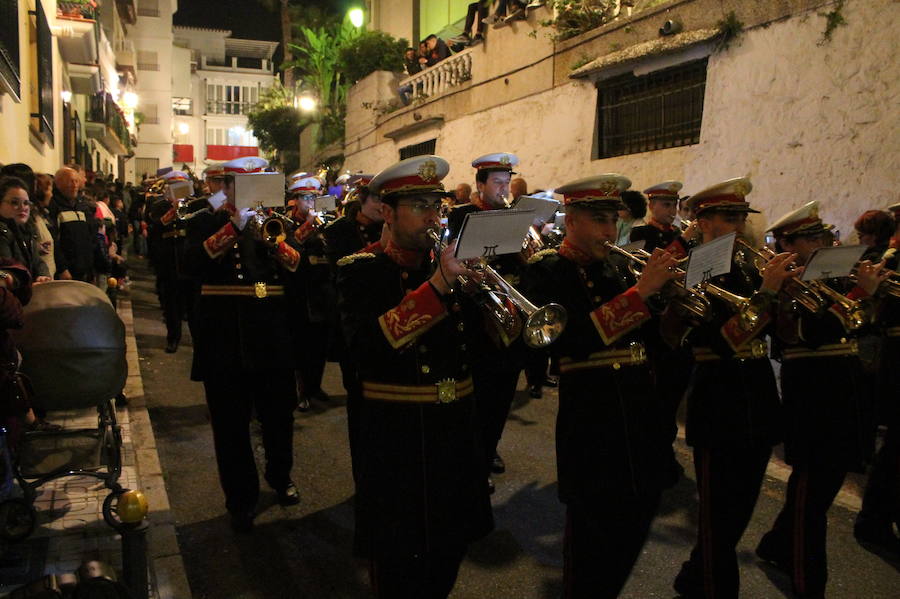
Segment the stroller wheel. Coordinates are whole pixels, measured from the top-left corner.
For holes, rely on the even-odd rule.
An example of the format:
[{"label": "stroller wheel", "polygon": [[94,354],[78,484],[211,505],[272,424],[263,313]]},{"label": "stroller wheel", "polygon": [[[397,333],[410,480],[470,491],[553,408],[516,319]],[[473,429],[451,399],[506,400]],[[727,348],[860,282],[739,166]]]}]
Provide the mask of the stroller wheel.
[{"label": "stroller wheel", "polygon": [[33,506],[22,498],[13,498],[0,503],[0,538],[9,542],[18,542],[28,537],[34,530],[36,523],[36,512]]}]

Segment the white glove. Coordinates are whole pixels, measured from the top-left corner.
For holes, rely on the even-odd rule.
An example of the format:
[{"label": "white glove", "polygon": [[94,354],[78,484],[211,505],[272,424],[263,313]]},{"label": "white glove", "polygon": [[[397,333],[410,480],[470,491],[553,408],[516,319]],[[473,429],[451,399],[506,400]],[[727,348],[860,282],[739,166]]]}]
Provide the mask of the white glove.
[{"label": "white glove", "polygon": [[255,215],[256,211],[251,208],[245,208],[234,214],[231,218],[233,224],[238,230],[243,231],[251,217]]}]

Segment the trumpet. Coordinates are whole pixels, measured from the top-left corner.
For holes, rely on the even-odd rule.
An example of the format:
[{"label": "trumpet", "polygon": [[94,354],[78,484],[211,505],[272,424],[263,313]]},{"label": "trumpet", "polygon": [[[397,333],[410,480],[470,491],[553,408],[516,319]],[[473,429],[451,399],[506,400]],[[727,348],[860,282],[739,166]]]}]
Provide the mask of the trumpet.
[{"label": "trumpet", "polygon": [[[758,324],[762,316],[762,311],[751,299],[731,292],[708,281],[703,281],[696,287],[687,288],[682,281],[674,280],[664,287],[675,299],[675,303],[688,314],[691,319],[698,323],[708,320],[711,315],[710,309],[711,305],[707,296],[712,296],[723,302],[734,312],[740,315],[740,327],[748,331],[753,330]],[[636,278],[640,278],[643,269],[652,254],[643,250],[632,253],[617,246],[609,241],[605,245],[612,251],[630,259],[629,269]],[[682,268],[677,268],[676,272],[682,276],[686,274]],[[641,270],[637,269],[637,265],[641,265]]]},{"label": "trumpet", "polygon": [[[895,297],[900,298],[900,273],[892,272],[888,278],[880,284],[876,292],[879,293]],[[849,277],[852,281],[857,282],[858,265],[852,269]]]},{"label": "trumpet", "polygon": [[248,222],[248,228],[252,236],[266,244],[268,246],[273,247],[285,239],[287,234],[286,230],[288,225],[292,221],[287,217],[274,211],[267,213],[261,203],[256,206],[255,212]]},{"label": "trumpet", "polygon": [[[820,313],[825,307],[827,302],[814,285],[795,277],[785,282],[784,292],[788,295],[811,313]],[[741,247],[734,257],[739,262],[750,264],[760,271],[764,268],[766,263],[777,254],[767,246],[757,249],[753,247],[745,240],[739,237],[736,241]],[[752,259],[747,258],[746,253],[752,254]]]},{"label": "trumpet", "polygon": [[[507,338],[511,340],[521,336],[527,346],[533,348],[543,348],[553,343],[564,331],[567,321],[567,312],[561,304],[549,303],[540,307],[536,306],[510,284],[494,269],[482,259],[472,268],[483,275],[482,283],[477,287],[476,293],[481,296],[481,305]],[[435,244],[436,257],[439,261],[443,245],[441,234],[435,228],[430,228],[425,232]],[[458,280],[464,288],[470,288],[474,283],[464,276],[459,276]],[[523,323],[519,313],[525,318]]]}]

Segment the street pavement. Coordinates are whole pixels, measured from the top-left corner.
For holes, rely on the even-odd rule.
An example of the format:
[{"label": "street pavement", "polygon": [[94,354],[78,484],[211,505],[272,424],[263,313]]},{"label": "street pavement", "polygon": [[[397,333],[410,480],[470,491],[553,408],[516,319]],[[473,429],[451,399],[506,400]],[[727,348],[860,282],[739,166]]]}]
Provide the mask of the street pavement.
[{"label": "street pavement", "polygon": [[[274,493],[263,484],[255,530],[249,535],[232,534],[219,485],[202,384],[189,381],[191,346],[186,323],[183,343],[176,354],[164,354],[165,332],[152,284],[141,264],[135,264],[132,301],[143,382],[181,553],[193,597],[201,599],[240,598],[352,598],[369,596],[365,565],[351,557],[353,522],[353,490],[347,441],[345,401],[336,364],[328,364],[324,388],[333,398],[327,402],[314,402],[309,413],[295,413],[294,479],[302,494],[301,505],[285,508],[278,506]],[[529,399],[522,383],[499,448],[507,464],[507,473],[495,477],[497,492],[493,497],[496,531],[471,547],[451,597],[455,599],[485,598],[547,599],[560,597],[562,585],[562,533],[565,513],[556,496],[554,424],[557,401],[555,390],[546,390],[542,400]],[[688,473],[675,488],[665,494],[649,540],[621,597],[633,599],[676,598],[671,583],[693,545],[696,527],[696,496],[689,450],[679,438],[675,448]],[[838,598],[896,599],[900,588],[900,565],[862,549],[851,536],[860,479],[851,480],[829,514],[828,550],[831,575],[827,597]],[[792,597],[788,577],[758,561],[752,550],[774,520],[783,501],[787,468],[773,459],[754,517],[738,548],[743,598]],[[259,464],[262,459],[261,438],[253,427]]]}]

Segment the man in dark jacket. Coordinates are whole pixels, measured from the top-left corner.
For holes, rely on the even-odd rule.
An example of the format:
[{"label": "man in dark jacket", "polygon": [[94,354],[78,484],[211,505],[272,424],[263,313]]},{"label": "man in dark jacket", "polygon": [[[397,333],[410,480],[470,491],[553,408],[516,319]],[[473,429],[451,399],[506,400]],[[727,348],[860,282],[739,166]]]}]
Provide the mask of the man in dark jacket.
[{"label": "man in dark jacket", "polygon": [[80,179],[76,171],[67,167],[58,170],[54,177],[53,196],[50,203],[48,225],[54,232],[57,240],[55,258],[57,268],[56,279],[73,279],[93,283],[95,254],[98,250],[97,225],[91,207],[78,197]]}]

